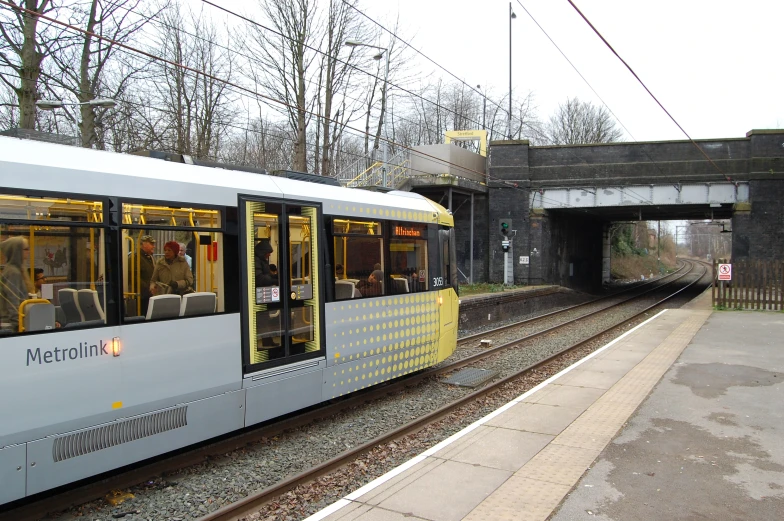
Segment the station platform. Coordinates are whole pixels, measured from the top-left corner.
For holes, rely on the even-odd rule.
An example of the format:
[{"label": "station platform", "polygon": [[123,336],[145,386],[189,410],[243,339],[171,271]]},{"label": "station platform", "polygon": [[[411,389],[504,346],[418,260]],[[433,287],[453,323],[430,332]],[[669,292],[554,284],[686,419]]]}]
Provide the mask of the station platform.
[{"label": "station platform", "polygon": [[565,521],[589,519],[620,520],[684,519],[747,520],[784,519],[784,363],[784,314],[768,312],[712,312],[709,291],[684,308],[663,311],[604,347],[444,441],[310,517],[306,521],[498,520]]}]

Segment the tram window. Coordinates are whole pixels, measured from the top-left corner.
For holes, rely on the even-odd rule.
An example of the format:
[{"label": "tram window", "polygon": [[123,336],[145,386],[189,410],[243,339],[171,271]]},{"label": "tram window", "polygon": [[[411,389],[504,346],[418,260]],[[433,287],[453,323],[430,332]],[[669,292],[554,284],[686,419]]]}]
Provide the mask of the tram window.
[{"label": "tram window", "polygon": [[410,293],[427,291],[429,287],[428,250],[428,229],[426,225],[406,223],[397,223],[392,225],[390,243],[390,273],[392,293]]},{"label": "tram window", "polygon": [[332,264],[335,271],[335,298],[339,300],[351,298],[382,296],[391,292],[385,285],[384,244],[382,233],[382,223],[375,221],[367,221],[344,219],[333,219],[334,255]]},{"label": "tram window", "polygon": [[225,311],[223,233],[213,230],[221,224],[220,210],[123,203],[123,225],[143,225],[122,229],[122,241],[124,322],[193,316],[218,313]]},{"label": "tram window", "polygon": [[[91,221],[95,216],[68,212],[60,218],[53,212],[48,215],[55,224],[0,224],[0,328],[2,335],[80,327],[99,326],[107,323],[107,302],[111,300],[107,294],[104,230],[98,227],[76,226],[64,226],[62,221]],[[4,216],[8,215],[3,207]]]},{"label": "tram window", "polygon": [[455,247],[453,235],[453,228],[433,229],[434,240],[431,246],[435,255],[431,257],[434,274],[432,276],[434,283],[438,282],[438,290],[450,286],[452,286],[457,291],[455,284],[457,279],[456,272],[456,266],[454,261],[455,253]]},{"label": "tram window", "polygon": [[91,201],[68,198],[0,194],[0,219],[6,219],[36,221],[54,221],[103,223],[103,204],[99,201]]},{"label": "tram window", "polygon": [[183,228],[222,228],[221,212],[216,209],[202,209],[186,207],[174,207],[144,204],[123,203],[122,208],[123,224],[130,225],[153,226],[171,226]]}]

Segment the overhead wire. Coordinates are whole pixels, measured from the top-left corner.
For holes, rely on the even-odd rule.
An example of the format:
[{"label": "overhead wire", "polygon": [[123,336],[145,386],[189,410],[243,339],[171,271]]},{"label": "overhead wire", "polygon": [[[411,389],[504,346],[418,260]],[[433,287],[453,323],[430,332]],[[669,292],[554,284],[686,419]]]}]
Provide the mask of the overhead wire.
[{"label": "overhead wire", "polygon": [[[484,94],[478,91],[444,67],[426,55],[407,41],[392,31],[376,20],[373,19],[354,5],[344,0],[342,0],[343,3],[356,11],[391,36],[405,45],[473,91],[481,96],[486,97]],[[631,137],[636,141],[631,131],[627,128],[584,76],[554,41],[539,23],[521,2],[517,0],[518,4],[534,22],[583,80]],[[649,204],[653,204],[651,200],[639,195],[635,191],[629,191],[642,202]],[[650,160],[663,175],[663,172],[659,166],[646,150],[642,150]],[[498,109],[505,110],[501,105],[491,101]],[[593,167],[582,158],[576,156],[592,169]]]},{"label": "overhead wire", "polygon": [[[59,25],[73,32],[90,35],[96,38],[113,43],[119,47],[174,67],[179,67],[184,71],[209,78],[240,90],[238,94],[243,95],[251,94],[282,105],[288,105],[285,102],[253,92],[249,89],[217,77],[208,73],[155,55],[100,35],[95,34],[62,21],[43,15],[36,15],[49,24]],[[483,174],[425,153],[420,152],[389,140],[384,140],[390,143],[448,165],[470,172],[486,176],[486,180],[500,182],[515,189],[527,194],[525,190],[518,187],[516,183],[510,182],[492,176],[488,173]],[[588,214],[595,213],[587,209],[563,204],[553,199],[552,201],[557,203],[563,207],[571,208]],[[5,5],[14,9],[29,12],[29,10],[10,4],[4,0],[0,0],[0,5]],[[430,173],[407,166],[408,170],[425,174]],[[348,127],[347,128],[361,134],[368,134],[359,130]],[[387,163],[391,166],[405,166],[392,163]],[[253,129],[240,128],[246,131],[253,131]],[[292,141],[297,141],[292,138],[286,138]],[[220,159],[216,156],[211,157],[215,159]]]},{"label": "overhead wire", "polygon": [[[464,117],[457,112],[410,90],[398,84],[388,81],[383,78],[364,70],[357,66],[335,57],[324,51],[304,43],[304,47],[329,58],[334,59],[338,62],[359,72],[374,78],[379,81],[384,82],[409,95],[422,100],[456,116]],[[293,38],[250,18],[215,3],[210,0],[200,0],[203,2],[252,25],[257,26],[284,38],[295,41]],[[479,122],[466,118],[467,121],[479,125]]]},{"label": "overhead wire", "polygon": [[[369,16],[354,5],[350,4],[347,0],[340,0],[345,4],[356,11],[361,15],[371,22],[376,25],[395,39],[400,41],[409,48],[421,56],[468,88],[473,92],[478,94],[485,99],[489,100],[491,104],[502,111],[506,112],[505,107],[491,99],[487,98],[487,96],[479,90],[470,85],[450,71],[415,47],[406,40],[387,28],[382,24]],[[518,121],[523,125],[524,121]]]},{"label": "overhead wire", "polygon": [[[597,97],[615,119],[636,143],[637,141],[633,134],[625,125],[615,113],[609,105],[598,93],[587,79],[565,53],[556,43],[548,33],[522,3],[521,0],[516,1],[542,32],[585,83]],[[663,175],[665,175],[659,164],[651,157],[643,144],[642,151],[650,161],[659,171]]]},{"label": "overhead wire", "polygon": [[[158,107],[152,107],[143,103],[139,103],[124,99],[120,103],[143,108],[149,108],[162,113],[172,115],[178,115],[175,111]],[[263,135],[264,131],[232,124],[224,124],[224,126],[245,132],[249,132]],[[279,131],[273,131],[267,130],[266,133],[278,138],[294,143],[298,140]],[[429,172],[415,168],[402,164],[391,162],[386,162],[391,167],[396,167],[405,168],[410,171],[422,174],[431,174]],[[367,159],[366,155],[345,150],[341,150],[340,153],[359,159]],[[207,155],[204,157],[215,160],[221,160],[220,156],[214,155]],[[322,145],[320,143],[308,142],[306,139],[306,144],[314,147]],[[205,75],[202,72],[186,70],[185,73],[194,73],[198,75]],[[20,76],[13,74],[7,74],[7,76],[21,79]],[[65,29],[73,31],[73,27]],[[239,95],[246,95],[240,92]],[[336,176],[327,176],[330,177],[338,177]]]},{"label": "overhead wire", "polygon": [[[177,31],[181,33],[229,52],[240,56],[250,61],[254,59],[245,53],[186,30],[181,27],[176,27],[164,21],[151,17],[145,17],[151,24],[171,30]],[[341,97],[360,103],[366,104],[367,100],[357,98],[351,96],[344,92]],[[401,116],[397,116],[397,118],[408,123],[417,124],[417,122]],[[305,81],[309,86],[313,86],[316,82],[306,77]],[[122,6],[128,12],[133,12],[133,10]],[[269,103],[264,103],[272,108]],[[316,116],[320,118],[322,116]]]},{"label": "overhead wire", "polygon": [[646,91],[689,140],[706,159],[728,182],[733,182],[732,178],[728,175],[717,165],[676,120],[658,99],[630,66],[618,53],[575,4],[572,0],[567,0],[569,3],[602,41],[630,72]]},{"label": "overhead wire", "polygon": [[[54,18],[11,4],[5,0],[0,0],[0,4],[15,10],[22,11],[46,21],[66,28],[76,32],[109,42],[121,48],[181,69],[225,84],[245,93],[252,95],[257,99],[267,100],[285,106],[291,106],[287,102],[264,95],[242,86],[189,66],[166,59],[148,52],[114,40],[110,38],[90,32]],[[504,183],[525,192],[514,183],[510,183],[505,180],[464,167],[420,151],[415,151],[409,147],[384,138],[380,138],[388,143],[416,153],[441,163],[469,172],[486,176],[487,181],[493,180]],[[366,132],[348,126],[344,127],[362,135],[371,135]],[[592,213],[582,208],[567,206],[588,213]],[[422,173],[430,173],[413,169],[408,170],[418,171]],[[324,118],[329,121],[335,122],[328,118]],[[312,111],[305,111],[314,115]]]},{"label": "overhead wire", "polygon": [[[257,92],[248,88],[201,70],[157,56],[151,53],[98,34],[76,27],[68,23],[13,4],[5,0],[0,0],[0,4],[8,7],[51,22],[103,41],[109,42],[116,46],[166,64],[201,75],[212,80],[220,82],[257,97],[291,108],[299,110],[289,103]],[[460,170],[480,175],[484,174],[470,168],[456,164],[421,151],[414,152],[442,164],[448,165]],[[382,141],[409,151],[414,151],[411,147],[393,141],[384,137],[379,137]],[[347,125],[343,127],[361,135],[371,135],[370,133]],[[333,123],[340,123],[321,115],[320,117]],[[313,111],[302,109],[306,114],[317,115]]]}]

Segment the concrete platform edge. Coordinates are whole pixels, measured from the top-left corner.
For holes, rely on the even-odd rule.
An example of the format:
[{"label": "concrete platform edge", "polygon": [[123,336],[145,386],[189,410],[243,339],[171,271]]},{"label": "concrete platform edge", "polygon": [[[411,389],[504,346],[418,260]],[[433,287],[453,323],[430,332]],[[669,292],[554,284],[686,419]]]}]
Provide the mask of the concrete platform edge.
[{"label": "concrete platform edge", "polygon": [[329,506],[308,517],[303,521],[319,521],[347,506],[360,497],[385,483],[439,451],[453,443],[543,388],[605,351],[631,334],[665,314],[669,310],[665,309],[652,317],[631,329],[589,355],[556,374],[494,411],[403,464],[379,477]]}]

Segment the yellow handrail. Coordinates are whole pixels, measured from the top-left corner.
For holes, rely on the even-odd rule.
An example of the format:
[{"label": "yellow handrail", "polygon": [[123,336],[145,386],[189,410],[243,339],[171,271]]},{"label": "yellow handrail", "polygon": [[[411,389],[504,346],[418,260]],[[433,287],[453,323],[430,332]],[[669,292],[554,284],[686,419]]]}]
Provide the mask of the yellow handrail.
[{"label": "yellow handrail", "polygon": [[[137,316],[141,316],[141,301],[142,297],[141,286],[141,247],[135,249],[136,279],[136,288],[138,297],[137,300]],[[141,245],[141,239],[143,231],[144,230],[140,230],[138,236],[138,240],[140,247]]]},{"label": "yellow handrail", "polygon": [[24,332],[24,323],[23,325],[25,315],[23,310],[28,304],[43,303],[50,304],[50,300],[44,299],[34,298],[36,299],[28,299],[21,302],[18,309],[18,332]]},{"label": "yellow handrail", "polygon": [[[134,239],[130,235],[126,235],[122,238],[128,241],[129,248],[128,253],[128,257],[129,266],[128,272],[129,274],[128,287],[135,290],[136,282],[136,252]],[[140,296],[138,293],[128,292],[124,292],[123,297],[131,296],[135,296],[137,301],[137,315],[140,314]]]},{"label": "yellow handrail", "polygon": [[90,260],[89,258],[90,266],[90,289],[95,290],[95,259],[94,257],[95,253],[94,228],[90,228]]},{"label": "yellow handrail", "polygon": [[353,183],[357,181],[370,171],[371,171],[377,167],[382,165],[382,163],[378,161],[376,161],[368,168],[351,180],[347,183],[347,185],[351,185]]},{"label": "yellow handrail", "polygon": [[35,259],[34,253],[35,241],[35,237],[34,228],[35,227],[31,226],[29,232],[28,246],[29,250],[29,270],[30,280],[35,281],[34,271]]}]

